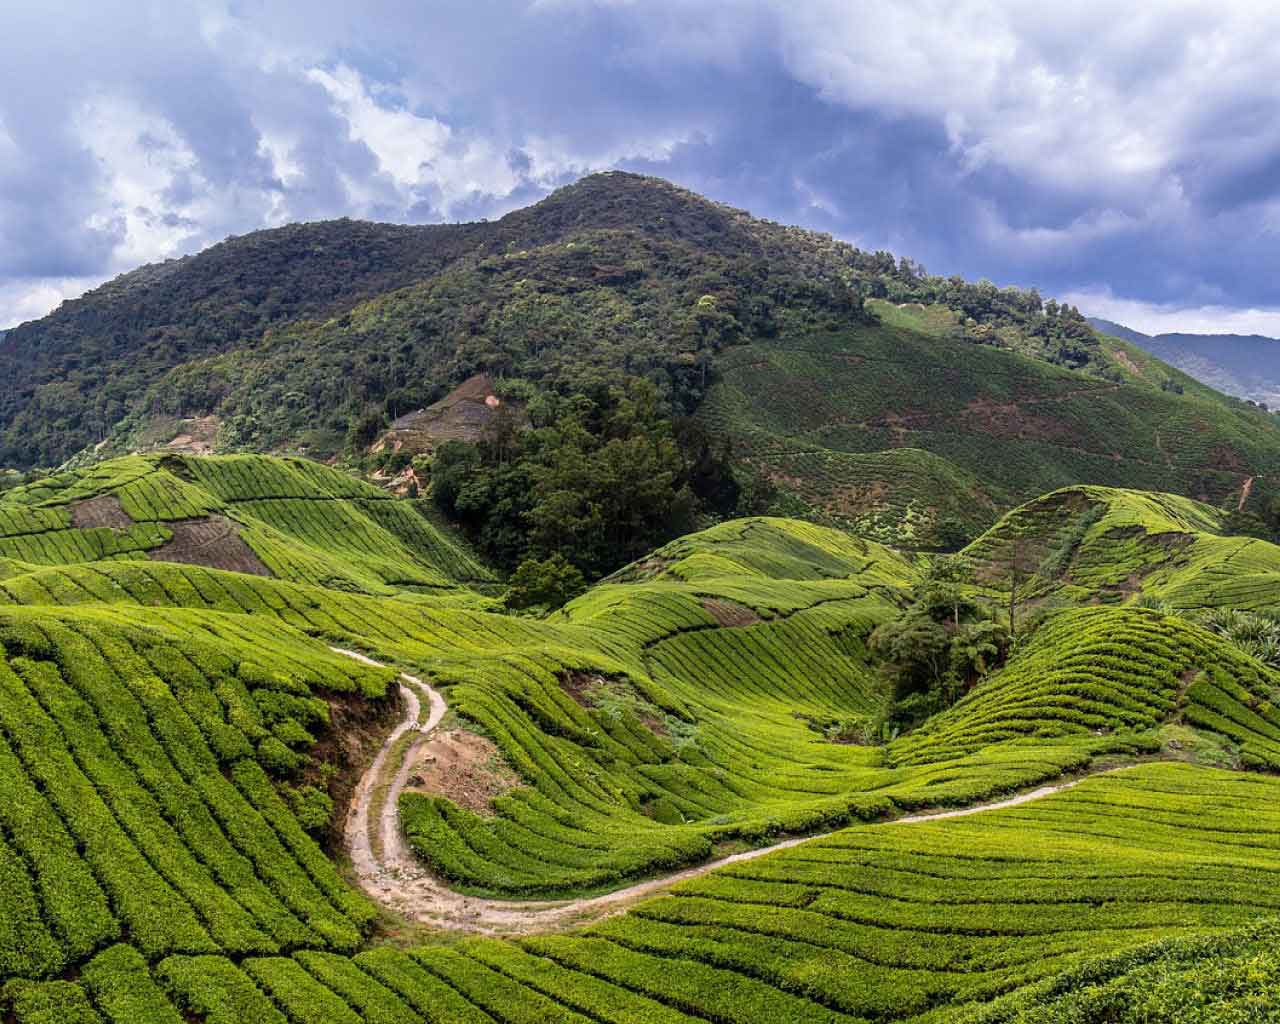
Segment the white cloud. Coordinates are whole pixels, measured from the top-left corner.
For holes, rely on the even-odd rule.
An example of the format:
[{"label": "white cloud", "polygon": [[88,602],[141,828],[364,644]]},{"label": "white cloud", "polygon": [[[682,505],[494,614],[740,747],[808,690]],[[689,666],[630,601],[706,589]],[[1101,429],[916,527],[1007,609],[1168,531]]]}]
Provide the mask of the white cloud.
[{"label": "white cloud", "polygon": [[1076,306],[1086,315],[1106,319],[1146,334],[1177,333],[1206,334],[1256,334],[1280,339],[1280,309],[1234,308],[1218,305],[1186,306],[1155,304],[1113,296],[1107,288],[1065,294],[1064,300]]},{"label": "white cloud", "polygon": [[[1280,64],[1280,7],[1251,0],[1156,0],[1118,12],[1113,0],[1074,0],[1069,4],[952,0],[515,0],[491,3],[316,0],[306,8],[207,0],[185,5],[107,0],[50,13],[39,5],[0,3],[0,263],[25,295],[53,296],[60,274],[108,273],[203,247],[227,234],[298,219],[351,215],[393,220],[494,215],[569,177],[633,160],[674,164],[673,176],[728,201],[866,239],[974,275],[1039,280],[1047,293],[1067,282],[1108,281],[1118,290],[1200,303],[1265,298],[1267,257],[1280,230],[1280,201],[1268,200],[1280,133],[1273,69]],[[874,112],[884,158],[837,168],[845,142],[767,156],[769,125],[844,110]],[[885,197],[884,211],[868,210],[867,196]],[[918,122],[898,132],[895,116]]]},{"label": "white cloud", "polygon": [[52,278],[39,280],[0,284],[0,330],[6,330],[27,321],[40,318],[54,309],[65,299],[81,295],[87,290],[100,284],[106,278]]},{"label": "white cloud", "polygon": [[0,160],[16,160],[19,155],[19,150],[17,144],[7,130],[3,117],[0,117]]},{"label": "white cloud", "polygon": [[430,171],[431,165],[443,154],[451,135],[449,126],[431,117],[421,117],[403,109],[390,109],[380,105],[370,93],[360,73],[340,64],[334,70],[311,69],[307,76],[322,86],[332,97],[335,107],[347,121],[351,138],[365,144],[376,157],[382,170],[403,186],[417,185]]},{"label": "white cloud", "polygon": [[452,204],[476,194],[507,196],[520,182],[493,141],[482,137],[469,140],[458,139],[449,125],[434,117],[417,114],[402,105],[390,106],[358,71],[342,64],[331,70],[312,68],[306,76],[323,87],[332,99],[336,111],[346,120],[351,139],[364,144],[375,157],[382,172],[388,175],[402,193],[411,194],[426,187],[439,192],[446,213]]},{"label": "white cloud", "polygon": [[[85,104],[77,118],[76,129],[101,166],[103,201],[89,221],[89,226],[100,229],[114,224],[123,226],[123,236],[113,255],[117,265],[125,267],[174,254],[195,231],[194,207],[208,201],[208,183],[201,178],[195,156],[168,122],[128,101],[109,97],[98,97]],[[173,204],[164,196],[180,176],[192,175],[200,198],[190,203]]]},{"label": "white cloud", "polygon": [[[777,12],[779,44],[790,72],[836,104],[931,118],[945,125],[952,143],[971,170],[995,163],[1058,187],[1109,191],[1121,197],[1154,184],[1197,144],[1193,127],[1223,103],[1234,103],[1241,95],[1270,96],[1270,71],[1275,65],[1280,8],[1247,0],[1232,0],[1211,4],[1168,0],[1119,11],[1110,0],[1079,0],[1067,5],[993,3],[982,0],[868,0],[855,6],[843,0],[771,1]],[[1275,134],[1273,117],[1252,129],[1269,137]]]}]

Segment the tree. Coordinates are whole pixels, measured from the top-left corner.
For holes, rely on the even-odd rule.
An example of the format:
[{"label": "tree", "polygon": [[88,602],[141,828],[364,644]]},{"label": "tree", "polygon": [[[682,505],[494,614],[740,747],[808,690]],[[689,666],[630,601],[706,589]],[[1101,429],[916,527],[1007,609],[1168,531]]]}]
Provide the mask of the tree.
[{"label": "tree", "polygon": [[992,618],[964,624],[958,628],[951,642],[950,650],[951,668],[954,675],[961,680],[980,679],[1002,660],[1007,650],[1008,634],[1002,625]]},{"label": "tree", "polygon": [[1011,641],[1017,641],[1017,610],[1021,587],[1034,575],[1038,565],[1033,553],[1024,538],[1015,535],[1003,540],[991,565],[1008,586],[1008,628]]},{"label": "tree", "polygon": [[509,608],[519,609],[541,606],[550,609],[558,608],[586,590],[586,583],[581,571],[559,554],[555,554],[544,560],[528,558],[522,561],[511,578],[504,601]]},{"label": "tree", "polygon": [[737,499],[736,482],[726,468],[727,454],[700,430],[685,425],[686,448],[679,443],[672,421],[652,382],[638,378],[611,379],[602,376],[584,383],[585,391],[568,394],[549,393],[530,397],[528,427],[501,413],[492,418],[478,444],[451,442],[441,446],[432,463],[433,496],[442,510],[461,523],[484,553],[504,568],[513,568],[529,557],[541,561],[559,553],[590,579],[604,575],[674,536],[693,530],[703,508],[728,513],[727,501]]},{"label": "tree", "polygon": [[349,428],[347,441],[349,449],[354,452],[362,453],[374,443],[384,428],[385,422],[381,413],[377,412],[366,412],[352,420]]},{"label": "tree", "polygon": [[946,552],[955,552],[965,547],[971,539],[969,530],[959,518],[952,516],[939,520],[934,526],[934,544],[940,550]]},{"label": "tree", "polygon": [[432,498],[441,510],[451,517],[458,517],[457,500],[467,481],[480,469],[481,453],[477,447],[462,441],[446,441],[437,451],[431,463],[430,470],[432,482]]},{"label": "tree", "polygon": [[935,619],[939,611],[951,611],[951,622],[959,627],[962,607],[972,607],[963,589],[974,580],[974,564],[969,558],[959,554],[937,557],[930,561],[913,593],[916,603],[922,606]]},{"label": "tree", "polygon": [[929,693],[940,682],[949,665],[949,639],[946,629],[922,610],[913,608],[899,618],[883,623],[872,632],[868,640],[868,648],[882,660],[893,685],[893,699],[899,703],[915,695]]}]

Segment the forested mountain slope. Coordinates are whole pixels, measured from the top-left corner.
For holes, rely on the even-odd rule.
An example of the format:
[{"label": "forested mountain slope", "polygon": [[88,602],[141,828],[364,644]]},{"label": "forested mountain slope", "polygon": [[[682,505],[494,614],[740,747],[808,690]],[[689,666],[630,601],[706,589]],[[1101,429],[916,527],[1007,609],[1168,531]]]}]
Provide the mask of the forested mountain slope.
[{"label": "forested mountain slope", "polygon": [[484,372],[505,397],[600,395],[624,378],[649,377],[672,416],[693,413],[721,434],[739,468],[768,478],[779,491],[772,507],[925,547],[936,542],[940,522],[956,518],[970,532],[988,524],[1001,509],[1068,483],[1136,484],[1222,502],[1253,478],[1252,501],[1267,500],[1280,456],[1280,430],[1267,414],[1204,387],[1125,342],[1098,336],[1075,310],[1029,292],[930,276],[909,260],[860,250],[825,236],[756,219],[655,179],[614,173],[592,176],[493,223],[413,228],[345,222],[298,226],[232,239],[196,257],[135,271],[0,340],[0,372],[14,384],[0,400],[0,465],[55,465],[80,451],[80,462],[171,439],[197,415],[216,449],[361,455],[383,428]]},{"label": "forested mountain slope", "polygon": [[1056,487],[1083,482],[1175,491],[1215,503],[1245,495],[1262,506],[1280,467],[1275,428],[1265,414],[1199,389],[1173,393],[1138,379],[1114,380],[1086,375],[990,346],[959,345],[948,340],[956,317],[943,307],[902,306],[872,300],[876,325],[767,340],[734,348],[720,357],[720,375],[703,408],[703,417],[738,440],[741,454],[801,500],[800,509],[819,509],[860,533],[891,541],[930,544],[941,518],[960,519],[969,530],[990,523],[997,510]]}]

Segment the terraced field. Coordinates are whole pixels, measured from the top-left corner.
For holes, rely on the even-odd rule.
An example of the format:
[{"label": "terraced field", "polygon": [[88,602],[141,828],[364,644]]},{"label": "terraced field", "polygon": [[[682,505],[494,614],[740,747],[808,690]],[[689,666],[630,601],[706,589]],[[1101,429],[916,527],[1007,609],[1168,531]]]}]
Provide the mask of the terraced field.
[{"label": "terraced field", "polygon": [[[928,548],[939,520],[957,518],[974,533],[990,525],[999,511],[1059,487],[1090,484],[1178,491],[1219,502],[1240,495],[1248,477],[1269,494],[1279,466],[1259,440],[1263,434],[1251,411],[1201,389],[1175,396],[1135,379],[1119,382],[1089,377],[993,347],[954,341],[955,317],[947,310],[872,302],[879,324],[831,334],[794,335],[733,348],[719,357],[720,378],[698,414],[714,429],[734,440],[748,462],[775,482],[781,493],[780,506],[889,542]],[[1176,419],[1193,407],[1192,427]]]},{"label": "terraced field", "polygon": [[1047,998],[1062,971],[1104,973],[1096,958],[1123,952],[1128,965],[1154,960],[1172,937],[1224,936],[1276,914],[1280,790],[1273,781],[1185,767],[1151,766],[1100,778],[1033,805],[935,824],[862,826],[687,883],[616,918],[578,933],[400,949],[379,947],[349,957],[317,950],[241,958],[185,953],[149,962],[128,946],[111,946],[88,963],[80,983],[15,981],[7,989],[21,1020],[63,1019],[177,1021],[179,1008],[210,1020],[563,1021],[953,1020],[970,1011],[983,1020],[1020,1019],[1030,997]]},{"label": "terraced field", "polygon": [[1280,602],[1280,546],[1246,536],[1224,536],[1224,512],[1211,506],[1174,495],[1080,485],[1055,491],[1011,511],[965,551],[986,569],[986,583],[1002,586],[1011,551],[1018,550],[1031,578],[1022,584],[1026,597],[1060,604],[1123,603],[1142,595],[1184,610],[1224,607],[1247,609],[1273,607]]},{"label": "terraced field", "polygon": [[1165,723],[1183,720],[1233,741],[1244,761],[1259,768],[1280,769],[1280,712],[1271,706],[1271,696],[1280,691],[1280,674],[1222,643],[1203,629],[1175,617],[1139,609],[1088,608],[1061,613],[1039,630],[1023,654],[955,705],[891,746],[888,757],[896,764],[920,764],[948,760],[1018,736],[1045,738],[1150,731]]},{"label": "terraced field", "polygon": [[[407,503],[372,495],[324,467],[259,458],[128,460],[24,489],[0,505],[8,547],[0,578],[0,898],[0,963],[4,1005],[15,1022],[630,1022],[1151,1020],[1152,977],[1170,994],[1195,989],[1207,1009],[1241,1005],[1275,975],[1267,921],[1280,917],[1280,783],[1266,772],[1280,763],[1279,675],[1183,617],[1108,603],[1050,617],[1008,663],[949,710],[883,747],[831,742],[824,724],[877,716],[889,696],[866,636],[900,608],[922,567],[918,559],[808,523],[766,518],[725,523],[657,550],[545,620],[508,616],[457,580],[485,575]],[[1101,544],[1131,555],[1145,585],[1204,602],[1272,556],[1265,547],[1223,569],[1197,546],[1223,542],[1216,513],[1190,501],[1093,489],[1050,497],[1004,521],[1063,571],[1034,584],[1044,600],[1129,600],[1102,572]],[[267,572],[238,572],[166,558],[173,523],[222,515]],[[366,859],[346,868],[347,799],[394,824],[390,840],[430,884],[398,903],[386,897],[387,835],[373,830]],[[1167,761],[1169,729],[1232,753],[1242,772]],[[397,671],[417,676],[444,700],[420,733],[418,705],[397,694]],[[923,817],[1070,781],[1071,788],[966,817]],[[990,534],[970,550],[994,562],[1001,536]],[[620,901],[577,902],[652,881]],[[539,918],[528,899],[558,908]]]},{"label": "terraced field", "polygon": [[314,462],[247,456],[205,458],[165,455],[127,457],[59,476],[7,493],[0,503],[0,558],[33,565],[61,565],[148,555],[162,560],[198,564],[362,592],[388,594],[404,588],[446,589],[460,582],[491,582],[492,574],[405,502],[393,500],[384,491]]}]

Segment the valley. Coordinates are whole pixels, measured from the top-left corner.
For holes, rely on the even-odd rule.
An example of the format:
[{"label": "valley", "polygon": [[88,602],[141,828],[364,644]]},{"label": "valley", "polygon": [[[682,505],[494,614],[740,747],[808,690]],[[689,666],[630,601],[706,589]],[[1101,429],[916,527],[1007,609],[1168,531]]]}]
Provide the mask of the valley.
[{"label": "valley", "polygon": [[[1015,537],[1034,567],[1020,585],[1020,642],[948,706],[899,732],[876,630],[925,602],[934,560],[812,524],[768,516],[726,521],[657,549],[549,615],[514,616],[488,593],[485,570],[416,508],[325,467],[268,456],[131,456],[26,485],[1,500],[0,765],[9,799],[2,806],[5,995],[17,1020],[152,1021],[1038,1021],[1095,1004],[1140,1013],[1155,970],[1165,991],[1200,984],[1234,957],[1253,956],[1247,980],[1222,989],[1222,1000],[1262,997],[1278,974],[1267,931],[1278,912],[1270,883],[1280,868],[1280,672],[1204,618],[1223,605],[1262,607],[1276,600],[1280,547],[1221,534],[1224,512],[1183,497],[1096,486],[1061,489],[1010,512],[965,549],[977,572],[950,600],[1003,608],[1001,555]],[[464,806],[430,784],[408,785],[415,749],[441,733],[481,738],[508,784]],[[174,527],[222,515],[242,548],[173,546]],[[200,563],[247,553],[263,568],[252,574]]]},{"label": "valley", "polygon": [[1269,1020],[1280,985],[1280,620],[1280,429],[1267,409],[1221,394],[1037,292],[930,275],[913,262],[759,219],[652,178],[596,174],[493,222],[410,227],[338,220],[262,231],[128,274],[0,337],[0,459],[0,679],[0,1007],[13,1024],[758,1024],[762,1021],[941,1024],[1134,1024]]}]

